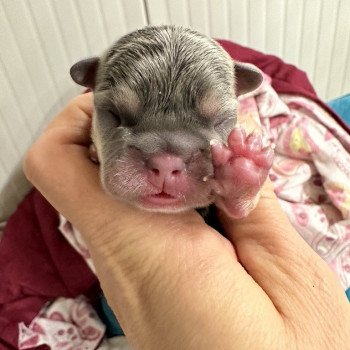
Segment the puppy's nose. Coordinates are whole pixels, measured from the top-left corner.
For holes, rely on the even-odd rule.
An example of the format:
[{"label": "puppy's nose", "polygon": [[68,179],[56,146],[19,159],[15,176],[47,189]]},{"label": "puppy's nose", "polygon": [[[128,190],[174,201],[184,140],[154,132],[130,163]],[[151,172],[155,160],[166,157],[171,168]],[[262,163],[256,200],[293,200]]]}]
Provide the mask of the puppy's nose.
[{"label": "puppy's nose", "polygon": [[156,186],[162,186],[166,182],[170,182],[178,180],[184,175],[185,169],[185,164],[182,158],[177,156],[168,154],[154,156],[147,161],[147,166],[149,170],[149,178],[150,182]]},{"label": "puppy's nose", "polygon": [[148,166],[154,175],[161,176],[166,176],[170,175],[172,176],[176,176],[180,175],[183,170],[185,169],[185,165],[183,160],[179,157],[172,155],[159,155],[151,158],[148,162]]}]

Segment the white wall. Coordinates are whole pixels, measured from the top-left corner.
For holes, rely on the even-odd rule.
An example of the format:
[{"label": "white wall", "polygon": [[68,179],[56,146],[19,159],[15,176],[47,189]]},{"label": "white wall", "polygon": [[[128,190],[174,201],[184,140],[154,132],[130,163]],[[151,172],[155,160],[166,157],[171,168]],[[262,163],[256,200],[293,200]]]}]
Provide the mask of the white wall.
[{"label": "white wall", "polygon": [[188,25],[210,36],[229,39],[265,52],[275,54],[306,71],[320,96],[326,100],[350,91],[350,0],[344,0],[0,0],[0,189],[0,218],[7,216],[14,208],[15,204],[29,188],[19,168],[23,154],[49,119],[53,117],[67,101],[81,90],[71,82],[68,72],[71,64],[83,57],[98,54],[121,35],[147,24],[164,24],[168,23]]}]

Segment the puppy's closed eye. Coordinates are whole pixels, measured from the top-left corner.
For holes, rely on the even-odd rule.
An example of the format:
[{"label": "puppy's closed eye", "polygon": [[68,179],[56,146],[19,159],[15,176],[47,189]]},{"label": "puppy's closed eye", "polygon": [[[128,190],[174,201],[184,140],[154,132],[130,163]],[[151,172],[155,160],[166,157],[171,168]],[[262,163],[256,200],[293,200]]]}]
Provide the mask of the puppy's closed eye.
[{"label": "puppy's closed eye", "polygon": [[121,125],[121,119],[119,115],[116,111],[112,110],[108,110],[108,113],[113,116],[115,123],[115,125],[113,126],[117,127]]}]

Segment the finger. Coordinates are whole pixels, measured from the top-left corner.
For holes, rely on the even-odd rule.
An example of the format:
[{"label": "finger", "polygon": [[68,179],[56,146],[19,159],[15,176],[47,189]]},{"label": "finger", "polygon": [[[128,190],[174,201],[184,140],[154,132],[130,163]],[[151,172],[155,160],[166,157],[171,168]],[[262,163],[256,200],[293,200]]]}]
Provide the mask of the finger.
[{"label": "finger", "polygon": [[294,229],[280,206],[273,192],[272,184],[268,182],[263,189],[260,200],[255,210],[251,212],[249,216],[243,219],[233,220],[220,211],[219,216],[226,236],[234,245],[239,261],[250,275],[263,289],[281,313],[288,316],[295,315],[298,307],[312,311],[316,302],[325,290],[331,290],[334,285],[336,297],[345,298],[344,294],[335,275],[326,264],[307,244]]},{"label": "finger", "polygon": [[66,190],[73,191],[65,198],[73,198],[74,191],[86,194],[88,182],[100,189],[96,165],[90,161],[88,147],[91,142],[90,131],[91,133],[91,115],[93,112],[93,105],[92,92],[75,97],[62,112],[52,120],[48,127],[45,131],[34,144],[28,152],[24,160],[24,170],[26,175],[33,184],[43,192],[48,193],[47,197],[55,192],[61,193],[63,198],[67,195]]},{"label": "finger", "polygon": [[78,104],[83,111],[88,115],[91,117],[92,114],[94,109],[93,100],[93,92],[88,92],[78,96]]},{"label": "finger", "polygon": [[44,135],[51,133],[50,136],[53,134],[57,136],[60,135],[61,137],[59,140],[55,139],[55,143],[57,141],[63,144],[74,144],[89,145],[91,142],[91,125],[92,121],[91,116],[94,110],[92,93],[85,93],[87,94],[80,95],[73,99],[63,111],[59,115],[54,118],[48,126]]},{"label": "finger", "polygon": [[80,145],[87,149],[92,142],[91,135],[91,119],[84,117],[79,117],[76,115],[72,115],[69,123],[63,123],[60,121],[56,121],[55,124],[50,126],[45,132],[38,140],[37,142],[41,142],[45,137],[45,142],[50,142],[49,138],[52,137],[56,140],[51,139],[51,143],[54,141],[61,145]]},{"label": "finger", "polygon": [[74,105],[75,106],[82,110],[87,116],[91,117],[92,114],[94,109],[93,100],[93,94],[92,92],[89,92],[79,95],[72,99],[72,102],[71,100],[70,105]]},{"label": "finger", "polygon": [[74,98],[70,102],[49,124],[47,130],[53,127],[65,125],[65,126],[74,124],[76,121],[87,120],[91,120],[92,115],[94,110],[93,97],[92,92],[80,95],[79,95]]}]

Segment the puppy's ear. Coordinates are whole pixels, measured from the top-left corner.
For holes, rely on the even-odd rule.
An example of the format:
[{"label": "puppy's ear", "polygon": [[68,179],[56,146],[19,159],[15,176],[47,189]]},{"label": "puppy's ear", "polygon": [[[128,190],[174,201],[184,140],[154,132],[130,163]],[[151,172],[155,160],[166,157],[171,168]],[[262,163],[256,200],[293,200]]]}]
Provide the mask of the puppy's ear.
[{"label": "puppy's ear", "polygon": [[90,57],[92,58],[85,59],[78,62],[73,65],[70,70],[70,74],[72,78],[77,84],[93,89],[95,86],[96,79],[96,75],[99,64],[99,57]]},{"label": "puppy's ear", "polygon": [[250,64],[235,61],[235,66],[234,64],[235,69],[236,89],[236,95],[238,96],[252,91],[258,88],[261,84],[263,80],[263,77],[260,71],[254,66]]}]

